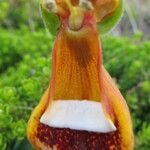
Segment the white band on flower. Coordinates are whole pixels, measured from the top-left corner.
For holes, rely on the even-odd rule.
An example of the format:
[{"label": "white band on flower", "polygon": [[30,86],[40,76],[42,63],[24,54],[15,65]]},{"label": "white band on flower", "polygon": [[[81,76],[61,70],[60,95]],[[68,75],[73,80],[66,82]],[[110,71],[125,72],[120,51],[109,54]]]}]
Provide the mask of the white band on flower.
[{"label": "white band on flower", "polygon": [[47,125],[51,127],[64,128],[68,128],[77,130],[81,130],[97,132],[105,133],[109,132],[116,131],[116,128],[114,124],[105,114],[103,110],[102,105],[100,102],[96,102],[87,100],[55,100],[48,106],[46,111],[44,113],[40,119],[40,122]]}]

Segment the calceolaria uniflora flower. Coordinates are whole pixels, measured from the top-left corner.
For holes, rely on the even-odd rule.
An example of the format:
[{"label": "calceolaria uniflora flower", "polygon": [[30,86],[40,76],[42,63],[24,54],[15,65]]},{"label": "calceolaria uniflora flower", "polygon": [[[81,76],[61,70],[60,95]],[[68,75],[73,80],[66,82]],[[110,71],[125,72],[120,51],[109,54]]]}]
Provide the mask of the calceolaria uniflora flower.
[{"label": "calceolaria uniflora flower", "polygon": [[99,34],[108,32],[118,21],[121,15],[122,9],[122,0],[41,0],[41,10],[44,21],[50,33],[56,36],[53,51],[53,58],[52,73],[49,87],[44,94],[40,102],[34,110],[28,123],[27,134],[30,141],[36,150],[49,150],[53,149],[62,150],[133,150],[133,136],[132,125],[128,108],[124,99],[108,73],[105,69],[102,63],[102,50],[99,38]]}]

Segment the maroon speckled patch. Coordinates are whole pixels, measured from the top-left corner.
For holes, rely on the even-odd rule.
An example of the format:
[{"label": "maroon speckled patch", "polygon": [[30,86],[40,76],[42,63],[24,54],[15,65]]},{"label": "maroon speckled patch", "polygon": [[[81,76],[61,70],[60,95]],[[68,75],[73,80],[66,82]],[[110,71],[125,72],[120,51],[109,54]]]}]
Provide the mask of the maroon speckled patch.
[{"label": "maroon speckled patch", "polygon": [[118,131],[107,133],[100,133],[84,131],[73,130],[65,128],[56,128],[50,127],[40,123],[38,129],[37,136],[38,138],[44,145],[52,148],[55,145],[57,145],[58,150],[121,150],[121,139],[119,134]]}]

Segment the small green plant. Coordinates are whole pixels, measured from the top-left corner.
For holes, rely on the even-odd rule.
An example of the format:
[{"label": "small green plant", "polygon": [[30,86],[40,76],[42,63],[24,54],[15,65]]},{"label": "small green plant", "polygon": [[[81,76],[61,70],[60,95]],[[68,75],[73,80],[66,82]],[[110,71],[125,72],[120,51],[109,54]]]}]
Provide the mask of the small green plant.
[{"label": "small green plant", "polygon": [[[23,57],[25,54],[29,54],[33,57],[42,56],[40,55],[45,56],[49,54],[51,50],[52,40],[53,38],[49,35],[45,36],[46,33],[43,34],[42,31],[30,33],[28,29],[24,28],[18,31],[19,32],[9,31],[0,29],[0,34],[1,32],[0,39],[0,47],[1,45],[0,52],[0,72],[4,72],[7,68],[14,65],[23,59]],[[50,43],[48,44],[44,44],[45,43]],[[26,33],[25,35],[23,34]],[[41,44],[42,42],[43,44]]]}]

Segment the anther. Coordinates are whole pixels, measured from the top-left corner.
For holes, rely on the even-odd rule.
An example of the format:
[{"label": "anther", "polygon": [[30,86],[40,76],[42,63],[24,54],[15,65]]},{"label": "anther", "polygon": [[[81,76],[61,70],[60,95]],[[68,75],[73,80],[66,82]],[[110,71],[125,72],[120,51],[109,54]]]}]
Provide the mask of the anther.
[{"label": "anther", "polygon": [[55,0],[42,0],[42,4],[41,2],[43,8],[47,10],[49,12],[57,13],[57,6]]},{"label": "anther", "polygon": [[92,2],[89,0],[80,0],[79,2],[79,6],[87,10],[93,10],[94,8]]}]

